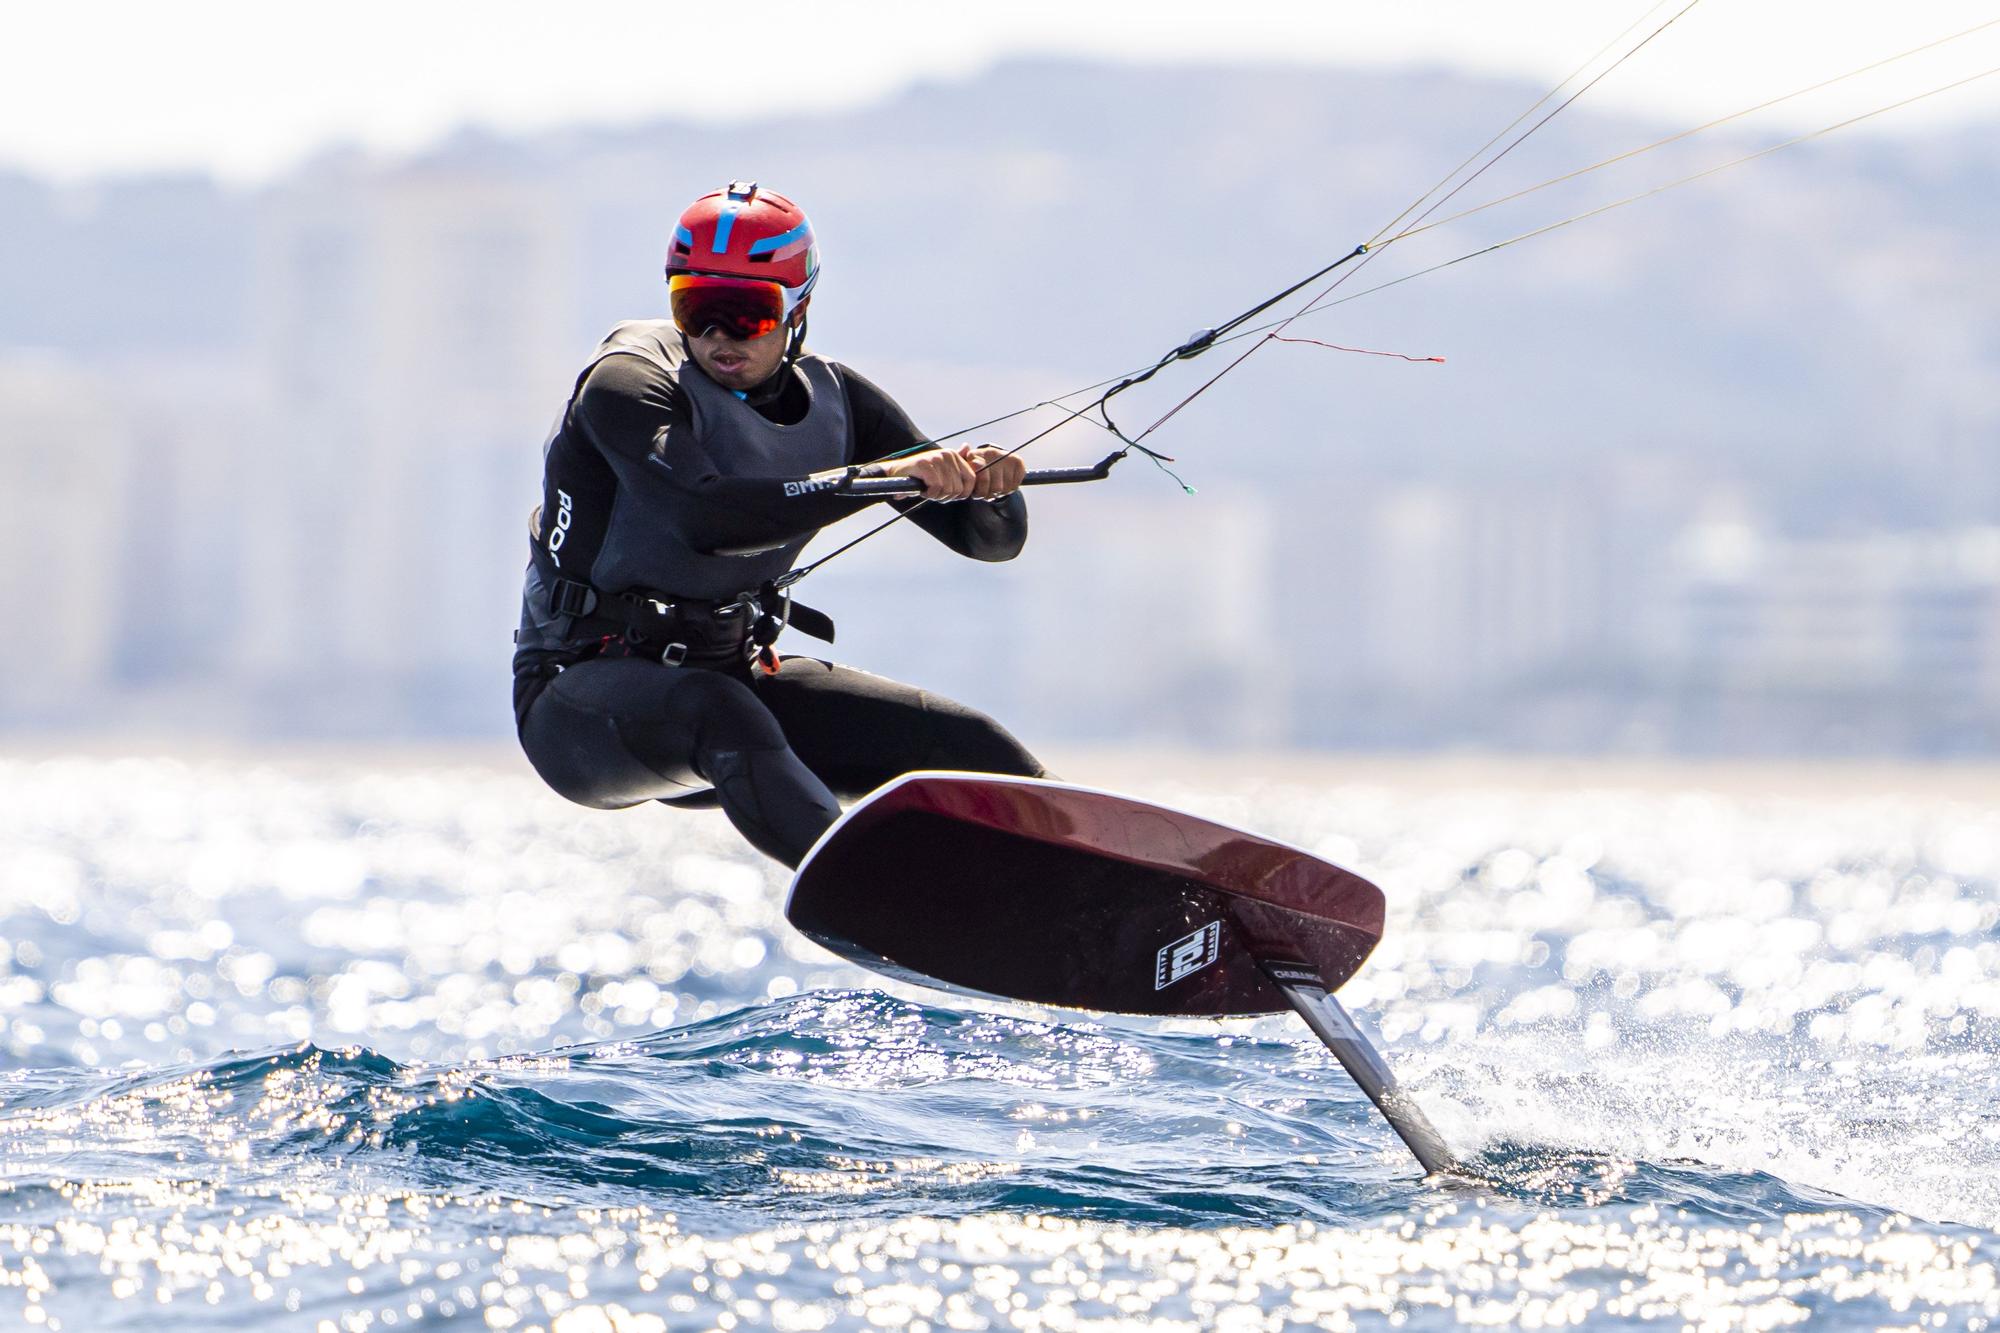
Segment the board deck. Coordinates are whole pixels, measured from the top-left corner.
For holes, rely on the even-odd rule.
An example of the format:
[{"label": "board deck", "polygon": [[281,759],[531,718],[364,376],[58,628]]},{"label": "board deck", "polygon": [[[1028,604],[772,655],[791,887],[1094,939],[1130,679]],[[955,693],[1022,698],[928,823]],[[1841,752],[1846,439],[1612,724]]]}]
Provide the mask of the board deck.
[{"label": "board deck", "polygon": [[1309,970],[1330,992],[1348,979],[1380,940],[1384,895],[1369,881],[1298,848],[1174,809],[1054,781],[928,771],[903,776],[858,802],[822,837],[796,871],[785,911],[807,936],[858,963],[922,984],[971,994],[1133,1014],[1215,1016],[1279,1013],[1294,1007],[1266,971],[1273,962]]}]

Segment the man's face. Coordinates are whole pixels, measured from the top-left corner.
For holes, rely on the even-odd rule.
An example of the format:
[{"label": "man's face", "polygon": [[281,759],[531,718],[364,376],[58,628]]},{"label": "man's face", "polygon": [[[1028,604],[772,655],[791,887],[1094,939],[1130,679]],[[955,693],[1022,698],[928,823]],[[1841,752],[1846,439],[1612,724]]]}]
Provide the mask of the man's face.
[{"label": "man's face", "polygon": [[766,335],[750,339],[737,339],[713,326],[704,333],[686,340],[699,367],[715,382],[733,391],[747,391],[762,383],[776,372],[784,357],[789,329],[783,326]]}]

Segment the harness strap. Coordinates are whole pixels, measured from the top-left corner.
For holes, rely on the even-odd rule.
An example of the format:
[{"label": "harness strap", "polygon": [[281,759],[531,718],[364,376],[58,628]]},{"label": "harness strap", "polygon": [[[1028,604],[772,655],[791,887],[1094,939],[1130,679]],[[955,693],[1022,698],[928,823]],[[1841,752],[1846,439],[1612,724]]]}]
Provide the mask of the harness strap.
[{"label": "harness strap", "polygon": [[829,615],[816,609],[794,601],[788,589],[779,589],[774,581],[768,581],[757,590],[757,602],[765,614],[776,616],[783,626],[789,626],[810,637],[829,643],[835,641],[835,624]]},{"label": "harness strap", "polygon": [[678,642],[697,618],[711,623],[755,611],[754,620],[746,619],[743,640],[767,649],[786,626],[828,643],[834,641],[835,622],[823,612],[796,603],[772,581],[736,597],[712,600],[626,592],[608,593],[581,581],[559,577],[548,584],[551,611],[571,621],[571,634],[586,637],[610,635],[646,642]]}]

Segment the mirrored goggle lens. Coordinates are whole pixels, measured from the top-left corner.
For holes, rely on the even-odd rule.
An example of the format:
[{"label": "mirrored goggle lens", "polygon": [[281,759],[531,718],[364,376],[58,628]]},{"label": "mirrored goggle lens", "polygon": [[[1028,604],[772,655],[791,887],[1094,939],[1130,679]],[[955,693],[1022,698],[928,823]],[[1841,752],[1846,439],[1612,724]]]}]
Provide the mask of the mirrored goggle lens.
[{"label": "mirrored goggle lens", "polygon": [[715,328],[736,339],[751,339],[768,335],[781,326],[787,313],[784,287],[780,283],[679,274],[669,279],[670,304],[673,317],[682,332],[696,338]]}]

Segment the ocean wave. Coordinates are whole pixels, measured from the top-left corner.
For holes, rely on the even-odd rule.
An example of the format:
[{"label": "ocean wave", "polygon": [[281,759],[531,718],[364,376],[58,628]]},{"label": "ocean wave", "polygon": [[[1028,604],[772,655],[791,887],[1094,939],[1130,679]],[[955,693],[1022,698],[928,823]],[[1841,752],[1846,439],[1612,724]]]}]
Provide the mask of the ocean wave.
[{"label": "ocean wave", "polygon": [[[735,1216],[970,1215],[998,1209],[1172,1226],[1354,1222],[1475,1187],[1423,1179],[1341,1071],[1308,1043],[1223,1032],[1192,1033],[918,1004],[871,990],[810,992],[629,1040],[456,1065],[405,1064],[363,1047],[298,1046],[237,1055],[205,1064],[120,1075],[49,1075],[13,1081],[0,1102],[0,1159],[7,1179],[195,1181],[239,1190],[329,1188],[456,1193],[562,1207],[644,1205],[710,1221]],[[1659,1202],[1743,1221],[1838,1205],[1888,1211],[1770,1175],[1682,1158],[1655,1162],[1494,1138],[1476,1146],[1466,1160],[1498,1207],[1580,1209]]]}]

